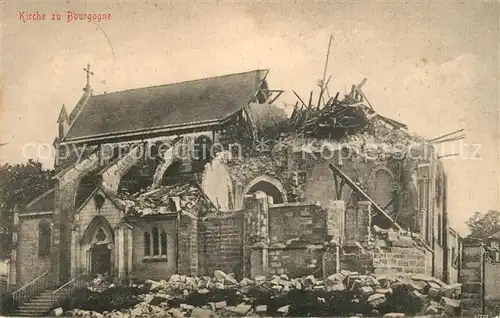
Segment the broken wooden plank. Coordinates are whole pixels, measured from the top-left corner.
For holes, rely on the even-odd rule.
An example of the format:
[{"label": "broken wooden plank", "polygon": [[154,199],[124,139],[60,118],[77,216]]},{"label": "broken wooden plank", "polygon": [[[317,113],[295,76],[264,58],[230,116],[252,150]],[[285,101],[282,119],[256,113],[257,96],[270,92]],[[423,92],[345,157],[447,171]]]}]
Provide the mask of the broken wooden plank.
[{"label": "broken wooden plank", "polygon": [[358,91],[367,103],[369,107],[373,110],[374,110],[374,109],[369,101],[365,95],[360,88],[357,89]]},{"label": "broken wooden plank", "polygon": [[284,91],[280,91],[270,102],[269,100],[269,104],[271,104],[279,98],[283,92]]},{"label": "broken wooden plank", "polygon": [[376,210],[390,221],[394,227],[395,227],[399,230],[403,231],[403,228],[392,219],[390,215],[385,212],[378,204],[353,181],[336,166],[333,164],[329,164],[330,169],[332,170],[334,174],[338,174],[350,187],[354,189],[366,199],[371,203]]},{"label": "broken wooden plank", "polygon": [[449,133],[439,136],[429,140],[430,143],[431,141],[431,143],[440,139],[451,136],[452,135],[459,133],[464,131],[464,129],[462,129]]},{"label": "broken wooden plank", "polygon": [[312,107],[312,103],[313,91],[311,91],[310,94],[308,106],[308,110],[309,109]]},{"label": "broken wooden plank", "polygon": [[307,106],[300,96],[293,90],[292,91],[295,95],[300,101],[304,107],[308,107]]},{"label": "broken wooden plank", "polygon": [[442,140],[434,141],[436,142],[431,142],[431,144],[438,144],[446,142],[450,142],[460,140],[465,139],[466,135],[464,134],[462,135],[461,135],[451,138]]},{"label": "broken wooden plank", "polygon": [[317,105],[317,109],[320,109],[320,107],[322,99],[323,94],[331,78],[331,75],[330,75],[327,81],[325,82],[327,83],[323,83],[321,88],[319,96]]}]

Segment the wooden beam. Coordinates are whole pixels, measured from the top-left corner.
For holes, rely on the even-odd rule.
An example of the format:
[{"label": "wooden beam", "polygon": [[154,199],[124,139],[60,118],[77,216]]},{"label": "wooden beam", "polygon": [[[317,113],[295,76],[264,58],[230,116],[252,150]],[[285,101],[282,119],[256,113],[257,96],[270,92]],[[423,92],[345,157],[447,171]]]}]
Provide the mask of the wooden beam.
[{"label": "wooden beam", "polygon": [[464,139],[466,137],[464,133],[463,135],[460,135],[452,138],[431,142],[431,144],[439,144],[441,143],[455,141]]},{"label": "wooden beam", "polygon": [[345,174],[336,166],[333,164],[329,164],[330,169],[336,174],[346,181],[345,182],[351,187],[351,188],[355,190],[371,203],[377,211],[388,219],[392,224],[395,227],[399,230],[403,231],[403,228],[392,219],[390,215],[385,212],[380,206],[378,206],[376,202],[357,185]]},{"label": "wooden beam", "polygon": [[465,131],[463,130],[465,129],[462,129],[449,133],[439,136],[430,140],[429,141],[429,142],[433,142],[443,138],[446,137],[453,135],[457,133]]},{"label": "wooden beam", "polygon": [[292,90],[295,95],[300,101],[302,103],[304,107],[308,107],[307,106],[300,96],[293,90]]},{"label": "wooden beam", "polygon": [[269,100],[269,104],[272,104],[278,97],[279,99],[279,96],[284,92],[282,91],[278,92],[278,93],[270,102]]},{"label": "wooden beam", "polygon": [[322,86],[320,92],[319,99],[318,97],[317,109],[319,109],[321,104],[323,94],[331,78],[331,74],[326,82],[327,83],[322,83]]}]

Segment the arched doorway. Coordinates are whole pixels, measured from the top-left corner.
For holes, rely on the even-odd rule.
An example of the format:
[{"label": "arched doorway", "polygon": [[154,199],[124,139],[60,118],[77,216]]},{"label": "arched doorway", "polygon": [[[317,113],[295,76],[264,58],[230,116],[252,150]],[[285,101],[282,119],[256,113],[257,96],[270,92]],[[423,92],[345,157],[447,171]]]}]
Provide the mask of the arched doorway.
[{"label": "arched doorway", "polygon": [[113,261],[114,257],[113,253],[114,241],[114,233],[108,221],[103,216],[96,216],[90,223],[85,231],[82,242],[85,246],[86,254],[86,267],[88,272],[95,275],[99,274],[108,275],[113,275]]},{"label": "arched doorway", "polygon": [[268,176],[261,176],[254,179],[245,189],[243,193],[246,194],[252,194],[258,191],[264,192],[267,196],[273,198],[271,204],[287,203],[287,199],[282,183],[278,180]]}]

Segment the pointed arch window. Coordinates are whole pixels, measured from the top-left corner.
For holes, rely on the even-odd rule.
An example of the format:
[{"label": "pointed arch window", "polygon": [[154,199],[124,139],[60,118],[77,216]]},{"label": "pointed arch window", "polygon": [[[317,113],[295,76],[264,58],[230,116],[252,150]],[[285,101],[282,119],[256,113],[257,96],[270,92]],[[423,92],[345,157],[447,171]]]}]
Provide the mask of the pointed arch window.
[{"label": "pointed arch window", "polygon": [[49,222],[48,222],[44,220],[39,223],[38,230],[38,253],[39,257],[45,257],[49,255],[50,255],[51,243],[51,230]]}]

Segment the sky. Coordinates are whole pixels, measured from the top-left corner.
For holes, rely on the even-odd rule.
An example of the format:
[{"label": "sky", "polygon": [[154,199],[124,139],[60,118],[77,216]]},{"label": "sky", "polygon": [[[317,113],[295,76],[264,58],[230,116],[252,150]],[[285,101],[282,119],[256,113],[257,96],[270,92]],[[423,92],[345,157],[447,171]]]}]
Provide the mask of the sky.
[{"label": "sky", "polygon": [[[27,2],[8,0],[1,4],[1,82],[0,143],[8,143],[0,148],[0,162],[19,163],[32,157],[43,162],[46,167],[53,166],[52,145],[57,133],[57,117],[63,103],[71,111],[81,96],[86,83],[85,66],[91,63],[91,85],[96,94],[265,68],[271,69],[268,78],[270,88],[287,90],[279,102],[295,103],[294,90],[305,98],[322,77],[329,37],[333,36],[327,76],[331,75],[329,91],[341,93],[364,78],[369,79],[362,90],[378,112],[407,124],[412,132],[431,138],[463,128],[467,138],[459,142],[444,144],[439,151],[443,154],[461,152],[461,156],[448,157],[445,161],[449,182],[449,210],[451,223],[461,234],[466,233],[465,220],[477,211],[483,213],[491,209],[500,209],[499,96],[499,4],[491,2],[383,2],[241,2],[89,2]],[[78,13],[112,14],[108,21],[67,21],[67,11]],[[46,13],[46,21],[22,21],[21,13]],[[51,21],[52,13],[61,15],[61,21]]]}]

